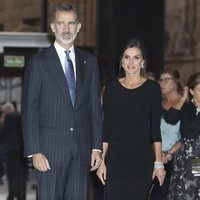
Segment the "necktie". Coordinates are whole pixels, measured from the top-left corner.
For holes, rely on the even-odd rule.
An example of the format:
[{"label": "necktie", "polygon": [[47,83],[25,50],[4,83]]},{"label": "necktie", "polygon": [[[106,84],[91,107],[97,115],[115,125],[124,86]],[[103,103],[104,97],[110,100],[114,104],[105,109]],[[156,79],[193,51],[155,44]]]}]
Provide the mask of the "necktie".
[{"label": "necktie", "polygon": [[74,71],[73,64],[69,56],[70,51],[65,51],[66,55],[65,62],[65,74],[67,81],[69,91],[71,99],[71,101],[74,107],[76,96],[76,84],[75,80]]}]

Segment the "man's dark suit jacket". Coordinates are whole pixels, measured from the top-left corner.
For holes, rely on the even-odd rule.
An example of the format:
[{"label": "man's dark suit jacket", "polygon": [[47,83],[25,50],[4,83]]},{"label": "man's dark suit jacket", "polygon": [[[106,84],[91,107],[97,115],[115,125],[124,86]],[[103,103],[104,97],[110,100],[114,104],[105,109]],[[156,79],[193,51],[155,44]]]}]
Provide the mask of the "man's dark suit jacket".
[{"label": "man's dark suit jacket", "polygon": [[98,66],[95,56],[94,56],[87,52],[75,47],[76,67],[76,92],[77,96],[75,106],[73,107],[71,102],[66,79],[58,56],[54,46],[53,45],[44,51],[34,55],[29,61],[25,73],[23,85],[22,98],[22,122],[24,142],[24,152],[25,156],[32,155],[36,153],[44,153],[48,157],[54,158],[59,157],[59,152],[64,151],[67,144],[62,142],[65,134],[76,134],[77,139],[78,151],[84,163],[89,164],[92,149],[102,149],[102,127],[100,101],[100,92]]}]

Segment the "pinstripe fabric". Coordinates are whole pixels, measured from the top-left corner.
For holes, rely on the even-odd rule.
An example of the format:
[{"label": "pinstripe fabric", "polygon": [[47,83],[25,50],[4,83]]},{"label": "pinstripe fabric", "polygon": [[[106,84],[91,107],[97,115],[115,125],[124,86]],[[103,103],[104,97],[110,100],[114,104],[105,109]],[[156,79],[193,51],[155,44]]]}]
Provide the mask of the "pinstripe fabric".
[{"label": "pinstripe fabric", "polygon": [[[37,173],[39,184],[40,200],[85,200],[81,197],[65,198],[61,196],[67,191],[73,191],[78,192],[72,188],[83,179],[86,183],[88,178],[81,178],[87,176],[88,168],[90,161],[91,149],[102,149],[102,129],[101,120],[99,76],[98,72],[97,63],[95,57],[85,51],[75,48],[76,62],[76,71],[77,83],[76,91],[77,97],[75,106],[73,108],[70,98],[66,80],[57,54],[53,45],[50,48],[33,56],[29,61],[25,72],[22,95],[22,121],[24,144],[24,152],[25,156],[41,152],[48,157],[52,169],[47,173]],[[72,178],[68,176],[68,171],[77,167],[70,168],[73,164],[80,167],[76,172],[71,171],[71,174],[78,174],[80,170],[86,171],[78,178],[76,177]],[[41,193],[51,195],[47,197],[41,197]],[[56,196],[56,190],[59,191],[59,197]]]}]

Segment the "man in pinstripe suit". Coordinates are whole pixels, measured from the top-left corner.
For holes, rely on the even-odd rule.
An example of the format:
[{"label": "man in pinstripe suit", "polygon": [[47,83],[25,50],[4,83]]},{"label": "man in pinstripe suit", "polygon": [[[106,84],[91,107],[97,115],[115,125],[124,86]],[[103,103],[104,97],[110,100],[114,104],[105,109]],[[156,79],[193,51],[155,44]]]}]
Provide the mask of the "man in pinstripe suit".
[{"label": "man in pinstripe suit", "polygon": [[[101,109],[100,106],[100,92],[98,68],[96,58],[92,55],[74,46],[74,40],[81,27],[78,14],[75,8],[65,3],[63,3],[57,6],[52,16],[51,28],[55,35],[56,40],[53,45],[44,51],[33,56],[29,61],[26,68],[23,85],[22,106],[22,119],[24,143],[24,152],[25,156],[32,157],[33,165],[36,170],[36,176],[38,183],[38,200],[87,200],[88,175],[90,170],[97,169],[101,161],[102,139]],[[76,91],[76,98],[74,104],[70,97],[70,92],[65,75],[66,51],[70,50],[70,57],[75,75]]]}]

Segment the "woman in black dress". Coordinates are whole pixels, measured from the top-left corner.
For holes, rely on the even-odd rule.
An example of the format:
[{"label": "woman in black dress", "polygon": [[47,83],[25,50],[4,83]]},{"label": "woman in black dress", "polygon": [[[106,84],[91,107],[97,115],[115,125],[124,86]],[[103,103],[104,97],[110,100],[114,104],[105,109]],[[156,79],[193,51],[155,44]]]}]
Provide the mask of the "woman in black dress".
[{"label": "woman in black dress", "polygon": [[[200,158],[200,72],[192,75],[189,79],[187,84],[188,88],[186,88],[183,96],[179,102],[172,108],[167,112],[166,116],[166,120],[174,125],[180,119],[180,126],[182,146],[174,162],[174,165],[170,182],[169,194],[168,195],[168,200],[200,200],[200,176],[195,176],[192,172],[192,159],[196,158]],[[186,101],[188,96],[188,89],[190,98],[188,102]]]},{"label": "woman in black dress", "polygon": [[160,117],[161,119],[161,95],[159,86],[156,82],[146,79],[143,74],[146,63],[146,58],[143,44],[138,40],[132,38],[126,46],[121,59],[121,65],[124,71],[124,75],[123,77],[113,81],[106,85],[104,96],[104,132],[103,155],[103,161],[97,172],[98,176],[104,185],[106,184],[107,194],[107,200],[146,200],[147,198],[149,188],[153,177],[157,176],[161,185],[164,179],[165,173],[162,161],[161,152]]}]

